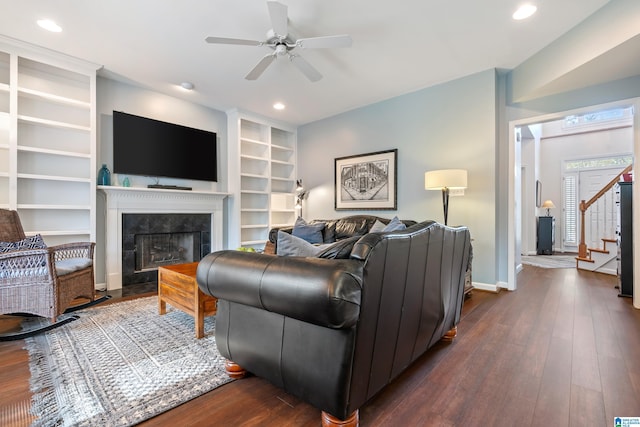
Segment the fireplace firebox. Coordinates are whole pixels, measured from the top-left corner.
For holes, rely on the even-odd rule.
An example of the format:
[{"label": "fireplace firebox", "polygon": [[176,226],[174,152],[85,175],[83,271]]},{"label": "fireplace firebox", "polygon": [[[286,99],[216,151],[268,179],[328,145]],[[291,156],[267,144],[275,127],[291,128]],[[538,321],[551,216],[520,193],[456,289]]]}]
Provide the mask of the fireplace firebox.
[{"label": "fireplace firebox", "polygon": [[157,268],[161,266],[201,261],[203,256],[210,252],[211,214],[123,214],[122,221],[122,284],[127,285],[157,281]]}]

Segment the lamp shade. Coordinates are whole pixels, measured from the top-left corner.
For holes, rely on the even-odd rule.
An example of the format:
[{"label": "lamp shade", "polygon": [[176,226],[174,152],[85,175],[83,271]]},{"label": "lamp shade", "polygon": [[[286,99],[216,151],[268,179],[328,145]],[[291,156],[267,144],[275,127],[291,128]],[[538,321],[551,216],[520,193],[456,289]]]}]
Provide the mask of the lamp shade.
[{"label": "lamp shade", "polygon": [[544,208],[548,209],[555,208],[555,207],[554,203],[550,200],[546,200],[542,205],[541,207]]},{"label": "lamp shade", "polygon": [[425,173],[425,190],[440,190],[444,188],[455,189],[463,189],[467,188],[467,171],[459,169],[448,169],[442,170],[429,171]]}]

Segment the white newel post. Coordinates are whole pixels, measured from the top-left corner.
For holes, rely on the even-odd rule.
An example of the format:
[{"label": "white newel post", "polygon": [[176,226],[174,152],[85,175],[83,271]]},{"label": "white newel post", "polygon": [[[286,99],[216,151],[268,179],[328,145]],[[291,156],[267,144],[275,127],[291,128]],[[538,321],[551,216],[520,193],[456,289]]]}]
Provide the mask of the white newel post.
[{"label": "white newel post", "polygon": [[223,249],[223,233],[224,215],[223,200],[229,195],[225,193],[218,193],[198,191],[171,190],[108,186],[98,186],[98,189],[106,194],[105,236],[106,272],[107,290],[122,289],[122,216],[126,213],[146,213],[169,214],[174,213],[187,214],[191,213],[200,214],[211,214],[211,252]]}]

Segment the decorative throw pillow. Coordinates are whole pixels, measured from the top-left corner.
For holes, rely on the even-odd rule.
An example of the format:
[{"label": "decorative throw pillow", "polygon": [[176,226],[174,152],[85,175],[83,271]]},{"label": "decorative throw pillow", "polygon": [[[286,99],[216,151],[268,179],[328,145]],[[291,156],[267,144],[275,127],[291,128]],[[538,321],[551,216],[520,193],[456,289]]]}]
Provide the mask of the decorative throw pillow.
[{"label": "decorative throw pillow", "polygon": [[300,256],[304,257],[309,256],[315,256],[324,249],[323,247],[314,245],[303,239],[282,231],[278,231],[278,236],[276,252],[277,256]]},{"label": "decorative throw pillow", "polygon": [[322,232],[325,226],[325,224],[321,222],[319,223],[307,224],[305,220],[299,216],[294,225],[292,233],[293,235],[302,239],[312,244],[318,244],[323,243],[323,236]]},{"label": "decorative throw pillow", "polygon": [[396,216],[384,227],[383,232],[388,232],[402,230],[406,229],[406,225],[399,220],[397,216]]},{"label": "decorative throw pillow", "polygon": [[0,242],[0,253],[4,253],[19,250],[42,249],[47,247],[42,238],[41,234],[36,234],[36,235],[28,237],[22,240],[15,242]]}]

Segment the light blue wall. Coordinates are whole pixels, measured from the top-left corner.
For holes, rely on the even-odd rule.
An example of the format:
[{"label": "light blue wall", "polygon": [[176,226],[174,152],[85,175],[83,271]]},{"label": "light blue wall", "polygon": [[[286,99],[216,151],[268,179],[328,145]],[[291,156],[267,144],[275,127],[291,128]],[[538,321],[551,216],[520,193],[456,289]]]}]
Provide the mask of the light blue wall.
[{"label": "light blue wall", "polygon": [[[310,194],[305,202],[303,214],[306,219],[335,218],[353,214],[365,213],[389,217],[396,215],[403,219],[443,221],[441,192],[424,190],[424,174],[427,170],[457,168],[468,169],[469,186],[463,197],[450,197],[449,224],[461,224],[469,226],[474,243],[473,281],[495,285],[497,280],[496,239],[496,84],[497,74],[495,70],[488,70],[473,75],[354,110],[300,127],[298,131],[298,172]],[[334,158],[360,154],[398,148],[398,211],[334,211]]]}]

